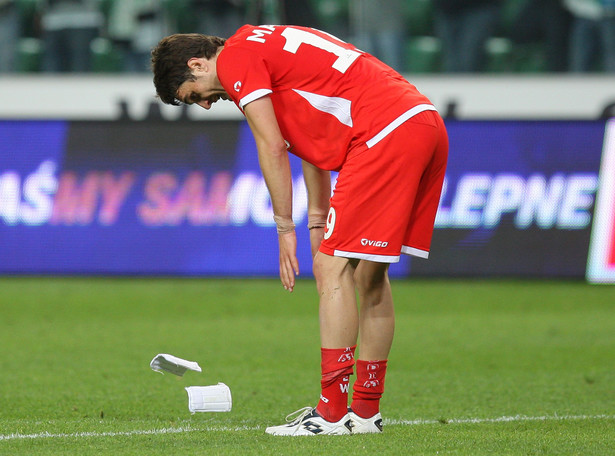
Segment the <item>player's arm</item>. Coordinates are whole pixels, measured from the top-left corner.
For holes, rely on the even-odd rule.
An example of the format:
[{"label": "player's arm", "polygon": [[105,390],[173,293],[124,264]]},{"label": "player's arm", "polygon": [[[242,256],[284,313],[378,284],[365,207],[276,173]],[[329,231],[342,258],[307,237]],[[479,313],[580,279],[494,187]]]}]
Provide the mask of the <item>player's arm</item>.
[{"label": "player's arm", "polygon": [[331,194],[331,179],[330,172],[321,169],[303,160],[302,164],[303,172],[308,198],[308,227],[310,231],[310,240],[312,257],[314,257],[318,250],[324,234],[324,229],[329,208],[329,202]]},{"label": "player's arm", "polygon": [[281,133],[270,98],[266,96],[249,103],[243,108],[249,125],[254,136],[258,151],[259,163],[269,191],[278,229],[278,236],[280,252],[280,277],[285,289],[292,291],[295,284],[295,275],[299,273],[298,261],[296,257],[296,236],[292,219],[292,177],[286,143]]}]

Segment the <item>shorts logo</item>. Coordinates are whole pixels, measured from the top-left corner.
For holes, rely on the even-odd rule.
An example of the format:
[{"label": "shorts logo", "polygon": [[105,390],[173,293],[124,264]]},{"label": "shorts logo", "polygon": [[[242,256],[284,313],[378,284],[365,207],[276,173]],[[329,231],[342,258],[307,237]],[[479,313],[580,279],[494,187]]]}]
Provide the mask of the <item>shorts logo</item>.
[{"label": "shorts logo", "polygon": [[242,85],[241,81],[236,81],[233,87],[236,92],[239,92],[242,86]]},{"label": "shorts logo", "polygon": [[388,242],[386,241],[377,241],[369,240],[365,238],[364,237],[361,241],[362,246],[371,246],[375,247],[384,248],[388,246]]},{"label": "shorts logo", "polygon": [[324,235],[324,239],[329,239],[331,236],[333,232],[336,220],[336,213],[335,208],[331,207],[328,214],[326,222],[325,232]]}]

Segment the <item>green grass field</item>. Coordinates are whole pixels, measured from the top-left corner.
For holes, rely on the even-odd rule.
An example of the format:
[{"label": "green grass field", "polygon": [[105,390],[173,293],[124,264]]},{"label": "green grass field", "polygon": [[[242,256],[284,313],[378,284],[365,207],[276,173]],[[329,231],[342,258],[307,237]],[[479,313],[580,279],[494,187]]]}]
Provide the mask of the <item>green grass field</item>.
[{"label": "green grass field", "polygon": [[[398,329],[390,358],[386,393],[381,403],[386,426],[384,434],[335,437],[283,438],[265,435],[265,426],[282,423],[286,414],[307,405],[315,405],[319,394],[319,352],[316,294],[312,281],[301,280],[291,296],[274,280],[30,278],[0,278],[0,455],[148,455],[161,454],[266,455],[450,454],[461,455],[615,455],[615,286],[591,286],[578,282],[436,280],[394,281]],[[221,381],[231,386],[234,409],[229,413],[190,415],[185,386],[214,384]],[[183,378],[155,373],[148,366],[156,353],[168,353],[200,363],[203,373],[187,372]]]}]

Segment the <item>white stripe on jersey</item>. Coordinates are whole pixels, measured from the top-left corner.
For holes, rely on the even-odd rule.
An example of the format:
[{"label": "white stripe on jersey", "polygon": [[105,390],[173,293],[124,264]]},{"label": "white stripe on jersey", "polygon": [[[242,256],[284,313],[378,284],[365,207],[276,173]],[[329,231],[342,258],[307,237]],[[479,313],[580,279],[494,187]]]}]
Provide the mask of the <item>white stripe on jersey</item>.
[{"label": "white stripe on jersey", "polygon": [[272,90],[268,89],[258,89],[246,95],[239,101],[239,105],[242,110],[249,103],[265,96],[272,92]]},{"label": "white stripe on jersey", "polygon": [[370,148],[374,146],[406,121],[416,115],[422,112],[430,110],[433,111],[437,111],[433,105],[427,104],[420,104],[407,111],[401,115],[388,125],[376,135],[371,139],[366,142],[367,147]]},{"label": "white stripe on jersey", "polygon": [[349,127],[353,127],[353,123],[351,115],[351,101],[340,97],[333,97],[325,96],[297,89],[292,90],[305,99],[316,109],[322,112],[328,113],[334,116],[343,124]]}]

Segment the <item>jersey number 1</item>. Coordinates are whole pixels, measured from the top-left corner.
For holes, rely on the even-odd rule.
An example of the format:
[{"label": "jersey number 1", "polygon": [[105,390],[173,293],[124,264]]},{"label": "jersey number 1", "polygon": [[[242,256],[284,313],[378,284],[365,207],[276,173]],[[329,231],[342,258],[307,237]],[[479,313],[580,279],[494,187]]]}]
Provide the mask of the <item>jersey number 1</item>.
[{"label": "jersey number 1", "polygon": [[332,67],[343,74],[361,54],[360,52],[353,50],[346,49],[343,47],[316,34],[303,30],[288,27],[282,33],[286,40],[283,49],[294,54],[296,53],[301,44],[307,44],[331,53],[338,57],[333,64]]}]

